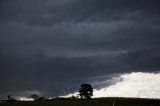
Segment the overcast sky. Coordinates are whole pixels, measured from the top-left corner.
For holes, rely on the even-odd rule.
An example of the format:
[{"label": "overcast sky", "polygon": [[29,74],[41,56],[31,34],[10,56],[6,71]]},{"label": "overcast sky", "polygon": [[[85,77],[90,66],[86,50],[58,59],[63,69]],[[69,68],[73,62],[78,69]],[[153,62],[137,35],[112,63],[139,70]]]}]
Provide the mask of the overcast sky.
[{"label": "overcast sky", "polygon": [[[55,96],[64,95],[76,91],[81,83],[89,83],[93,84],[95,89],[101,89],[105,86],[113,85],[112,77],[118,74],[137,72],[160,72],[160,14],[160,0],[0,0],[0,85],[0,98],[3,98],[9,94],[16,95],[25,95],[33,93],[37,93],[44,96]],[[100,84],[96,84],[94,82],[108,80],[108,82]]]}]

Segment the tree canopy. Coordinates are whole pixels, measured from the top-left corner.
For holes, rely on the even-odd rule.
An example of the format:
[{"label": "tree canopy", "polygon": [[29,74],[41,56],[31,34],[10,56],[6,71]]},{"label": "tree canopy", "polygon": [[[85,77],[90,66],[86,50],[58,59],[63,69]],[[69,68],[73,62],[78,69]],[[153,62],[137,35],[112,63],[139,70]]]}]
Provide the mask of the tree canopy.
[{"label": "tree canopy", "polygon": [[89,84],[81,84],[80,86],[79,93],[81,94],[79,94],[82,99],[91,99],[91,96],[93,96],[93,89],[91,85]]}]

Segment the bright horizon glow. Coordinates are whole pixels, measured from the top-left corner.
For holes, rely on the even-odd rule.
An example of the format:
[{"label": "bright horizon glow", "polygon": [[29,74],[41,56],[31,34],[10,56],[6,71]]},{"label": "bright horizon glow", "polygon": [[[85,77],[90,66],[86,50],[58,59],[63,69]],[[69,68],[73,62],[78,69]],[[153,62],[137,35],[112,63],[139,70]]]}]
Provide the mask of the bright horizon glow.
[{"label": "bright horizon glow", "polygon": [[[160,98],[160,73],[154,73],[136,72],[131,72],[133,73],[122,74],[118,77],[123,80],[119,81],[118,79],[117,82],[109,86],[106,86],[98,90],[96,89],[94,89],[93,96],[93,98],[104,97],[126,97],[143,98]],[[79,93],[77,92],[75,93],[66,95],[65,97],[68,97],[73,95],[75,96]]]},{"label": "bright horizon glow", "polygon": [[22,101],[34,101],[34,99],[32,98],[22,97],[18,97],[17,100]]}]

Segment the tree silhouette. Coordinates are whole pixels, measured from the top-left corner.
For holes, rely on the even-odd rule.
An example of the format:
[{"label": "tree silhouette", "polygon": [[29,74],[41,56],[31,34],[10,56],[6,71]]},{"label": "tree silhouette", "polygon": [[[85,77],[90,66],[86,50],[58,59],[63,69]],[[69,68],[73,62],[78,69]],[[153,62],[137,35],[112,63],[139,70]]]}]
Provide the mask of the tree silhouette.
[{"label": "tree silhouette", "polygon": [[18,101],[16,99],[12,98],[10,94],[6,97],[8,97],[8,101],[13,102]]},{"label": "tree silhouette", "polygon": [[91,85],[89,84],[81,84],[80,86],[79,93],[81,94],[79,94],[82,99],[91,99],[91,96],[93,96],[93,89]]},{"label": "tree silhouette", "polygon": [[40,97],[35,101],[45,101],[47,99],[44,97]]}]

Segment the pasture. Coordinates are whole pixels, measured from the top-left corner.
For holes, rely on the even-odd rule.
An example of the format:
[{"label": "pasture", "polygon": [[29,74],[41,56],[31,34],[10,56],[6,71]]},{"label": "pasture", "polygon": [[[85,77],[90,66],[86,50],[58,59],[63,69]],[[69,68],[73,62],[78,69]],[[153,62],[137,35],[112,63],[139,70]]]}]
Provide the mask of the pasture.
[{"label": "pasture", "polygon": [[0,103],[0,106],[160,106],[160,100],[158,99],[144,99],[128,98],[99,98],[95,99],[89,100],[84,100],[76,99],[78,100],[74,99],[76,100],[68,99],[59,100],[45,101],[34,101],[26,102],[22,101],[16,102],[8,102]]}]

